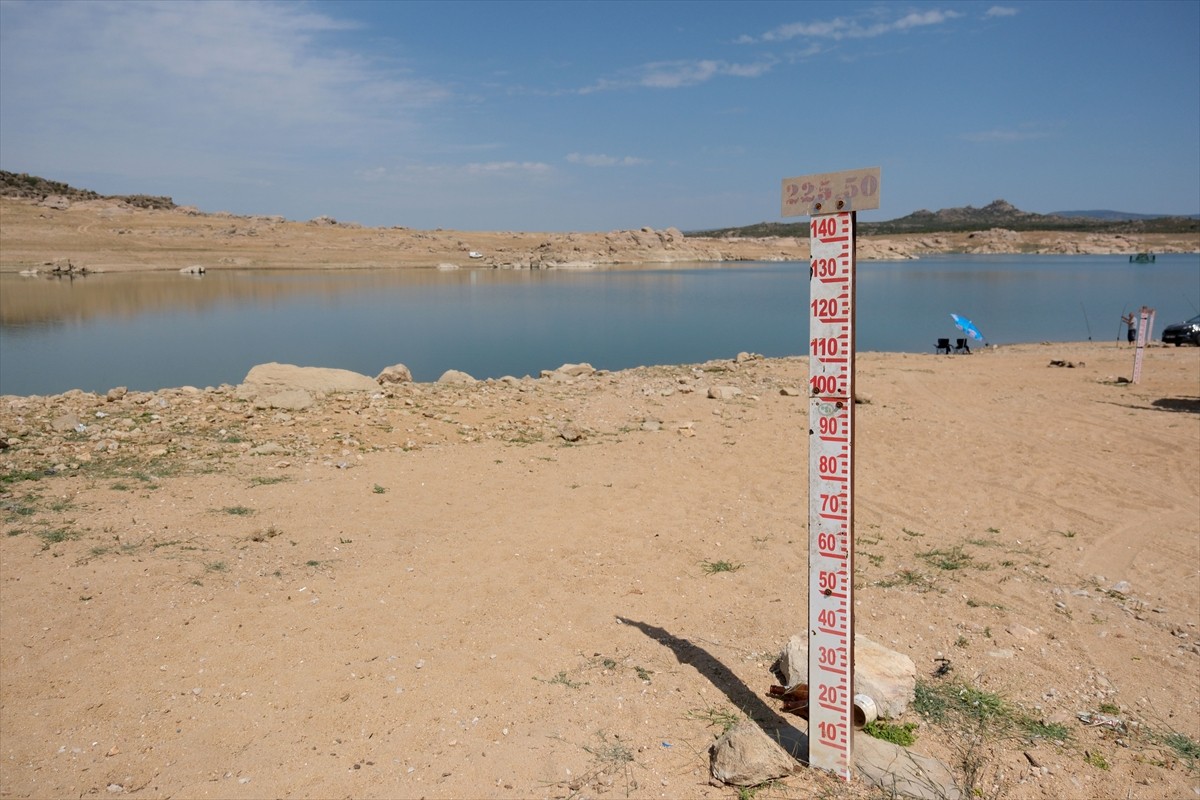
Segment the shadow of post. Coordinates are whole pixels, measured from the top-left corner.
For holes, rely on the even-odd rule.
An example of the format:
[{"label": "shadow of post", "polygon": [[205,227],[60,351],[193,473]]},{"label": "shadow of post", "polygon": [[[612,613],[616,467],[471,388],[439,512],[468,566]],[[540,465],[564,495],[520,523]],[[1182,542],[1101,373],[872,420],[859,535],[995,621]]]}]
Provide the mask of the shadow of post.
[{"label": "shadow of post", "polygon": [[1156,400],[1150,404],[1156,409],[1168,411],[1179,412],[1200,413],[1200,397],[1169,397]]},{"label": "shadow of post", "polygon": [[639,621],[618,617],[621,622],[638,629],[650,638],[671,649],[679,663],[692,666],[703,675],[735,705],[794,757],[807,764],[808,740],[806,731],[796,727],[780,715],[718,659],[701,647],[686,639],[676,637],[662,628]]}]

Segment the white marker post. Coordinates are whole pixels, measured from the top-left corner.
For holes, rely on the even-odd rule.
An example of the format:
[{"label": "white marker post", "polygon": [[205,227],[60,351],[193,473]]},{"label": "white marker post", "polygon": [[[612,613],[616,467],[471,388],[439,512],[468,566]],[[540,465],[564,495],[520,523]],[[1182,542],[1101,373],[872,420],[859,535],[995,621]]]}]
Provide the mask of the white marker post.
[{"label": "white marker post", "polygon": [[1134,365],[1131,382],[1135,384],[1140,382],[1145,347],[1152,333],[1155,313],[1154,309],[1143,306],[1139,312]]},{"label": "white marker post", "polygon": [[879,168],[787,178],[782,183],[782,216],[810,215],[809,468],[809,581],[808,604],[809,656],[808,763],[850,780],[852,765],[853,719],[853,534],[855,298],[855,211],[878,208]]}]

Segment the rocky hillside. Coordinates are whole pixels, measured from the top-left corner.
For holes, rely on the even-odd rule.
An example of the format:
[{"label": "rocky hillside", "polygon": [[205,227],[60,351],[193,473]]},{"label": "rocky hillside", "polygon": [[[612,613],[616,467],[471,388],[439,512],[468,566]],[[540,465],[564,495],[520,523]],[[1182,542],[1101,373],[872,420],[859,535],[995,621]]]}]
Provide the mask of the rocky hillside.
[{"label": "rocky hillside", "polygon": [[123,202],[135,207],[153,209],[171,209],[176,207],[171,197],[143,195],[102,195],[91,190],[74,188],[68,184],[22,173],[16,173],[0,170],[0,197],[12,197],[36,201],[52,207],[63,206],[65,202],[92,200],[111,200]]},{"label": "rocky hillside", "polygon": [[[864,235],[924,234],[975,231],[1003,228],[1012,231],[1065,231],[1114,234],[1153,233],[1200,233],[1200,219],[1175,216],[1135,219],[1109,219],[1079,216],[1071,217],[1022,211],[1003,199],[999,199],[981,208],[970,206],[942,209],[935,212],[923,209],[890,221],[860,223],[859,230]],[[688,235],[724,237],[808,236],[808,222],[791,223],[762,223],[740,227],[696,232]]]}]

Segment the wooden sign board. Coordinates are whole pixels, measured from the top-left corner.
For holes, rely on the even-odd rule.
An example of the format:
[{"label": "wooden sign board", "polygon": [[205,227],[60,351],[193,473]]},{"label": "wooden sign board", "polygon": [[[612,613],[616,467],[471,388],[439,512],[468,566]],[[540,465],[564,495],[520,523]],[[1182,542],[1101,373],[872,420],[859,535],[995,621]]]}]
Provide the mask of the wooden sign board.
[{"label": "wooden sign board", "polygon": [[808,216],[879,208],[880,167],[874,167],[831,173],[817,174],[783,179],[782,184],[782,216]]}]

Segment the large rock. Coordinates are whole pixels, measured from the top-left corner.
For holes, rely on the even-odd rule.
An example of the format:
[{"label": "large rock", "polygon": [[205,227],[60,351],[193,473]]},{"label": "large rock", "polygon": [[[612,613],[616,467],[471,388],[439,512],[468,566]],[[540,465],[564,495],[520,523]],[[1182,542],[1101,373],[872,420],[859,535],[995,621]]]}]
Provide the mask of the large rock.
[{"label": "large rock", "polygon": [[904,747],[858,732],[854,734],[853,759],[855,770],[861,778],[881,789],[884,797],[904,797],[916,800],[962,800],[963,796],[950,769],[943,763],[931,757],[915,753]]},{"label": "large rock", "polygon": [[376,381],[381,384],[398,383],[410,383],[413,379],[410,369],[405,364],[397,364],[385,368],[376,378]]},{"label": "large rock", "polygon": [[583,377],[595,374],[595,370],[590,364],[586,363],[574,364],[567,363],[554,370],[542,370],[540,374],[540,378],[560,382],[569,382],[578,377]]},{"label": "large rock", "polygon": [[[915,694],[916,666],[908,656],[889,649],[861,635],[855,635],[853,690],[855,694],[865,694],[874,700],[881,718],[891,719],[902,716]],[[779,658],[778,666],[787,688],[808,680],[808,637],[802,633],[790,638]]]},{"label": "large rock", "polygon": [[436,381],[440,384],[461,385],[468,385],[476,383],[476,379],[467,373],[456,370],[448,370]]},{"label": "large rock", "polygon": [[310,393],[302,389],[292,389],[268,395],[260,395],[255,402],[265,408],[271,408],[296,411],[307,409],[313,405],[314,399]]},{"label": "large rock", "polygon": [[713,777],[727,784],[745,787],[756,786],[791,774],[796,765],[795,759],[773,740],[756,724],[749,720],[743,720],[723,734],[710,748],[710,766]]},{"label": "large rock", "polygon": [[589,363],[584,362],[579,364],[565,363],[554,371],[573,377],[579,377],[594,374],[595,370]]},{"label": "large rock", "polygon": [[275,363],[268,363],[253,367],[237,390],[235,395],[240,399],[247,400],[262,396],[271,396],[294,390],[303,390],[314,395],[346,392],[379,391],[379,384],[370,377],[347,370],[329,368],[307,367]]}]

